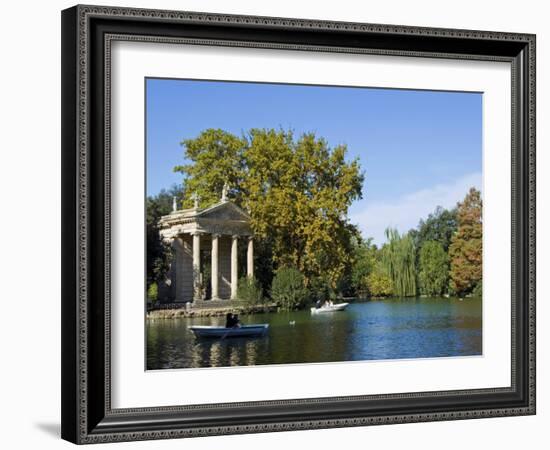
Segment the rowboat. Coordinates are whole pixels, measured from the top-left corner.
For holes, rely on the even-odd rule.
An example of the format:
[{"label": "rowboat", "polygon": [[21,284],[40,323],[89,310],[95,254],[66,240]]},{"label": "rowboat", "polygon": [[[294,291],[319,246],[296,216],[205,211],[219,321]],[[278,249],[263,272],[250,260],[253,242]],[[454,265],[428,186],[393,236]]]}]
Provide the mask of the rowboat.
[{"label": "rowboat", "polygon": [[249,325],[243,325],[239,327],[228,328],[220,326],[189,326],[188,329],[192,331],[197,338],[219,338],[223,339],[231,337],[249,337],[262,336],[266,334],[270,324],[251,324]]},{"label": "rowboat", "polygon": [[343,311],[350,304],[348,303],[338,303],[340,304],[336,304],[329,306],[322,306],[318,308],[312,307],[311,309],[311,313],[314,314],[333,312],[339,311]]}]

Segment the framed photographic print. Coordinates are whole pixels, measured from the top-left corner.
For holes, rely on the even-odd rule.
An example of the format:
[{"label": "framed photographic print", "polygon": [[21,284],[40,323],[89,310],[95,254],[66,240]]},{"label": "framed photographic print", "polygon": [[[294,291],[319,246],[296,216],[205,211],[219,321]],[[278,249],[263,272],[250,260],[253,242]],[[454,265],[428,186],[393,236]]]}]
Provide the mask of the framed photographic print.
[{"label": "framed photographic print", "polygon": [[535,414],[535,35],[91,6],[76,6],[62,12],[62,227],[62,437],[76,443],[89,443]]}]

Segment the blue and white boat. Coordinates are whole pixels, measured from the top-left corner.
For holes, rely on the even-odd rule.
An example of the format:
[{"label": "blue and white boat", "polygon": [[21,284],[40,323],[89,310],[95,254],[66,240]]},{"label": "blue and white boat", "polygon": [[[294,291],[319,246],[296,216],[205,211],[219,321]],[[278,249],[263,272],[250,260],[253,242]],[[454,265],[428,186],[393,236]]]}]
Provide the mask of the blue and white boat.
[{"label": "blue and white boat", "polygon": [[262,336],[268,333],[269,324],[252,324],[248,325],[242,325],[238,327],[228,328],[220,326],[199,326],[201,325],[188,326],[189,330],[193,332],[197,338],[219,338],[223,339],[231,337],[253,337]]}]

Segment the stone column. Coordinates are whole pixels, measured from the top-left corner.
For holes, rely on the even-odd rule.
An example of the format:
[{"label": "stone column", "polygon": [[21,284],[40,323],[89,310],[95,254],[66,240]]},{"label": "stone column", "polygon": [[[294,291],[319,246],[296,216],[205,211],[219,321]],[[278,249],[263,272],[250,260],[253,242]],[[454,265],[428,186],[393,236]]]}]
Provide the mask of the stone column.
[{"label": "stone column", "polygon": [[180,294],[177,290],[177,266],[179,262],[178,259],[180,256],[178,251],[178,247],[179,247],[177,238],[173,238],[171,242],[172,255],[170,265],[170,291],[169,298],[170,302],[179,301]]},{"label": "stone column", "polygon": [[177,237],[172,240],[173,259],[171,263],[171,290],[172,296],[174,302],[182,302],[186,301],[184,285],[185,284],[184,277],[184,249],[183,240],[179,237]]},{"label": "stone column", "polygon": [[193,281],[194,301],[198,301],[202,300],[201,296],[200,287],[200,234],[201,233],[197,232],[192,233],[193,239]]},{"label": "stone column", "polygon": [[218,258],[219,250],[219,234],[212,234],[212,240],[211,263],[211,279],[212,299],[216,301],[219,297],[219,256]]},{"label": "stone column", "polygon": [[253,237],[249,235],[248,239],[247,256],[247,276],[251,279],[254,275],[254,256],[253,241]]},{"label": "stone column", "polygon": [[237,234],[232,236],[231,257],[231,299],[237,299],[238,274],[238,238]]}]

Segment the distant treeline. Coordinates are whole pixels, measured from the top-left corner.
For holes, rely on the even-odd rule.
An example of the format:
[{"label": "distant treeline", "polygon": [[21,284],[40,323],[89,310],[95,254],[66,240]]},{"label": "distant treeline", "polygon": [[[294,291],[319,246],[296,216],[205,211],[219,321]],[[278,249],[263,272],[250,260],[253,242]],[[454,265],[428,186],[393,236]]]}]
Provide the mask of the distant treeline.
[{"label": "distant treeline", "polygon": [[386,229],[387,242],[379,248],[369,239],[358,242],[355,248],[355,262],[353,270],[352,285],[356,292],[367,296],[380,297],[396,295],[406,297],[420,295],[432,296],[451,295],[463,296],[472,294],[480,297],[482,288],[482,204],[480,192],[472,187],[464,199],[452,211],[439,207],[415,228],[402,235],[393,229]]}]

